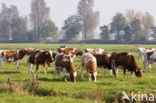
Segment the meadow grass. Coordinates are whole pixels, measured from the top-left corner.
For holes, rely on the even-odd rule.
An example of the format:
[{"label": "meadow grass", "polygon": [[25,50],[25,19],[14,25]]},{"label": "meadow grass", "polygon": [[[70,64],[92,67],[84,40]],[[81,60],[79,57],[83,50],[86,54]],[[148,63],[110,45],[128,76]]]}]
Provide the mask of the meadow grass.
[{"label": "meadow grass", "polygon": [[[26,62],[26,56],[21,62],[20,69],[16,70],[15,67],[15,63],[10,63],[4,62],[4,70],[0,72],[0,103],[44,103],[42,102],[49,103],[64,103],[94,103],[101,102],[105,103],[120,102],[121,96],[121,91],[125,91],[129,94],[132,90],[136,93],[152,93],[156,94],[156,74],[154,65],[152,65],[153,67],[152,72],[144,71],[143,72],[143,77],[141,78],[137,78],[136,75],[133,79],[128,71],[125,78],[123,78],[123,71],[121,68],[119,71],[119,79],[116,79],[113,74],[112,78],[109,74],[109,71],[107,70],[105,78],[103,75],[103,68],[97,68],[97,69],[100,73],[97,78],[97,82],[95,83],[92,81],[88,81],[86,71],[85,71],[83,80],[82,81],[80,77],[80,73],[78,74],[76,83],[69,82],[69,74],[67,75],[68,79],[68,82],[60,81],[58,76],[57,75],[57,80],[53,80],[54,63],[52,63],[51,67],[51,71],[47,70],[47,75],[44,75],[42,66],[39,67],[38,75],[38,79],[40,83],[38,88],[37,89],[34,93],[32,93],[29,87],[29,81],[31,77],[31,76],[28,72],[28,66]],[[113,45],[91,44],[67,44],[68,47],[74,47],[81,50],[85,51],[85,48],[102,48],[111,53],[115,51],[122,51],[131,52],[135,57],[137,63],[142,69],[143,65],[142,61],[137,59],[137,50],[138,46],[134,45]],[[58,47],[61,45],[66,45],[64,44],[0,44],[0,49],[3,50],[11,50],[27,48],[35,48],[47,50],[51,50],[55,52],[57,52]],[[74,63],[74,66],[77,71],[81,61],[81,59],[80,55]],[[16,90],[10,92],[9,85],[7,82],[8,78],[10,78],[12,84]],[[156,45],[143,45],[140,47],[155,47],[156,49]],[[33,66],[33,70],[35,70],[35,66]],[[63,78],[63,73],[62,76]]]}]

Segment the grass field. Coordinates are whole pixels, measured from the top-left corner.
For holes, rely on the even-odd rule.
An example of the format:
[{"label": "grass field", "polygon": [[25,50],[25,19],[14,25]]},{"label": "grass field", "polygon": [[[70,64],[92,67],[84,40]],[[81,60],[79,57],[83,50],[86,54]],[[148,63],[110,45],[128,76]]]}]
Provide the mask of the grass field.
[{"label": "grass field", "polygon": [[[98,76],[97,78],[97,82],[95,84],[93,81],[89,82],[86,75],[86,71],[85,71],[83,80],[80,79],[80,73],[78,74],[76,83],[73,83],[69,81],[69,73],[68,76],[68,82],[60,81],[58,76],[57,75],[57,80],[53,80],[53,76],[54,64],[53,62],[51,66],[51,71],[47,70],[47,75],[44,75],[42,66],[40,66],[38,74],[39,86],[34,90],[33,91],[32,87],[29,82],[31,76],[28,72],[28,66],[26,62],[26,56],[21,62],[20,69],[16,70],[15,67],[15,63],[8,63],[4,62],[4,71],[0,70],[0,103],[56,103],[99,103],[103,102],[104,103],[121,102],[121,94],[123,90],[127,93],[131,93],[129,92],[134,91],[136,93],[144,93],[149,94],[151,93],[156,94],[156,73],[153,64],[152,72],[144,71],[143,72],[143,78],[138,78],[135,76],[134,80],[131,76],[129,72],[127,72],[126,77],[127,78],[123,78],[123,72],[120,68],[119,73],[119,79],[116,79],[113,75],[112,78],[109,74],[109,71],[105,72],[107,73],[105,77],[103,75],[103,68],[97,68],[97,70],[101,72]],[[85,48],[103,48],[110,53],[114,52],[115,51],[124,51],[131,52],[135,57],[138,65],[142,68],[143,66],[142,62],[137,60],[137,50],[138,46],[134,45],[103,45],[95,44],[91,45],[85,44],[76,44],[72,45],[69,44],[66,46],[71,47],[76,47],[76,48],[84,51]],[[3,50],[9,49],[10,50],[28,48],[36,48],[40,49],[51,50],[55,52],[57,51],[57,48],[62,44],[0,44],[0,49]],[[74,66],[76,70],[77,69],[80,63],[81,57],[77,57],[79,58],[74,62]],[[10,78],[13,89],[11,92],[10,88],[8,82],[7,83],[8,78]],[[142,47],[155,47],[156,49],[156,45],[142,45]],[[35,70],[35,66],[33,66],[33,70]],[[38,83],[37,81],[36,86]]]}]

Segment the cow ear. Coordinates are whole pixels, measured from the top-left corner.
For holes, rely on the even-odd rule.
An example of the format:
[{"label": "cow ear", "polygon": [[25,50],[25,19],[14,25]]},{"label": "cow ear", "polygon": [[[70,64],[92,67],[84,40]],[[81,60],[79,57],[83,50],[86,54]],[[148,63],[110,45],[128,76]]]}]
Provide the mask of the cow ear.
[{"label": "cow ear", "polygon": [[77,75],[79,72],[80,71],[77,71]]}]

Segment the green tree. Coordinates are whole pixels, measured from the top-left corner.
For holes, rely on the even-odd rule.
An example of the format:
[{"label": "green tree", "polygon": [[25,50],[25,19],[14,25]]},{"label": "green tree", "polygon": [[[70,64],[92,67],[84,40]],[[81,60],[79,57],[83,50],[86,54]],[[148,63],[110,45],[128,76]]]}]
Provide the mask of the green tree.
[{"label": "green tree", "polygon": [[94,0],[80,0],[78,7],[78,14],[81,16],[82,20],[81,18],[82,22],[82,33],[84,40],[86,40],[93,39],[94,37],[94,32],[99,23],[99,13],[100,12],[96,11],[97,12],[93,11],[94,4]]},{"label": "green tree", "polygon": [[15,41],[22,41],[27,40],[27,34],[28,30],[27,25],[27,19],[26,18],[18,17],[20,18],[13,19],[12,22],[11,26],[12,28],[12,39]]},{"label": "green tree", "polygon": [[65,30],[65,39],[64,37],[65,41],[69,41],[77,38],[77,37],[82,30],[82,26],[81,19],[79,16],[73,15],[74,16],[70,16],[67,20],[66,19],[64,23],[65,23],[62,29]]},{"label": "green tree", "polygon": [[50,20],[46,21],[44,25],[43,25],[41,29],[41,33],[43,38],[51,37],[54,38],[56,36],[58,29],[55,24],[55,23]]},{"label": "green tree", "polygon": [[145,40],[143,33],[143,31],[141,27],[141,21],[138,19],[134,19],[131,24],[131,28],[133,36],[134,36],[134,40]]},{"label": "green tree", "polygon": [[133,39],[132,30],[130,25],[127,25],[124,29],[125,33],[124,40],[127,41],[132,41]]},{"label": "green tree", "polygon": [[107,25],[102,26],[100,27],[101,33],[100,32],[101,39],[106,40],[110,40],[111,39],[110,36],[110,31]]},{"label": "green tree", "polygon": [[9,40],[10,36],[11,35],[9,35],[11,31],[10,24],[10,20],[6,19],[5,19],[1,21],[0,22],[0,40],[5,40],[3,41],[8,40]]},{"label": "green tree", "polygon": [[126,27],[127,23],[126,19],[123,14],[119,13],[117,13],[113,18],[113,20],[111,24],[111,32],[115,32],[116,34],[115,40],[116,39],[117,40],[121,40],[122,36],[120,35],[120,31],[124,29]]}]

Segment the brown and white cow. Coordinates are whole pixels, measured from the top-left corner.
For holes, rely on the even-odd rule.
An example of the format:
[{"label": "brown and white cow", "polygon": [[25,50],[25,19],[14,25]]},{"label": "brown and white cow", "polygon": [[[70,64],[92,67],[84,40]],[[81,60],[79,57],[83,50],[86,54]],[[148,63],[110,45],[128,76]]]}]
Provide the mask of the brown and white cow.
[{"label": "brown and white cow", "polygon": [[123,67],[124,72],[124,76],[125,78],[126,70],[131,71],[132,77],[134,77],[133,74],[134,71],[136,73],[134,74],[138,77],[141,77],[142,75],[142,70],[137,66],[134,56],[132,54],[125,52],[116,52],[112,53],[110,60],[111,58],[111,67],[112,65],[114,75],[118,78],[118,69],[120,66]]},{"label": "brown and white cow", "polygon": [[156,51],[151,51],[149,52],[145,52],[144,56],[144,60],[143,65],[144,63],[144,68],[146,71],[146,63],[148,63],[148,68],[150,72],[152,68],[151,64],[153,64],[154,62],[155,66],[155,72],[156,70]]},{"label": "brown and white cow", "polygon": [[94,82],[96,82],[97,74],[98,74],[96,69],[97,67],[97,62],[95,57],[90,53],[84,53],[82,56],[82,60],[81,63],[82,61],[81,66],[82,66],[81,71],[81,79],[83,79],[83,72],[85,68],[87,71],[89,81],[90,79],[91,81],[91,77]]},{"label": "brown and white cow", "polygon": [[140,59],[141,58],[144,62],[144,56],[146,52],[148,52],[155,51],[156,49],[154,48],[138,48],[138,59]]},{"label": "brown and white cow", "polygon": [[29,57],[34,54],[40,51],[38,50],[40,49],[31,48],[27,48],[26,57],[27,55],[27,62],[28,64]]},{"label": "brown and white cow", "polygon": [[79,55],[82,56],[83,52],[79,50],[78,50],[75,48],[69,48],[65,47],[67,48],[58,48],[58,52],[61,53],[72,55],[71,56],[73,60]]},{"label": "brown and white cow", "polygon": [[73,62],[70,56],[70,55],[62,53],[58,53],[55,58],[54,74],[54,80],[55,78],[57,70],[58,71],[60,76],[60,80],[62,80],[62,76],[61,73],[64,72],[64,80],[67,81],[67,80],[66,77],[67,79],[66,74],[67,72],[70,73],[70,78],[72,82],[75,82],[76,80],[77,72],[75,71]]},{"label": "brown and white cow", "polygon": [[20,68],[19,67],[20,62],[26,54],[26,49],[21,49],[23,50],[4,50],[0,52],[0,62],[2,70],[3,70],[3,61],[12,62],[16,62],[16,69]]},{"label": "brown and white cow", "polygon": [[100,53],[96,54],[97,53],[93,54],[95,57],[97,61],[97,66],[99,67],[103,67],[104,69],[104,75],[105,77],[106,69],[107,67],[110,72],[111,77],[112,75],[112,71],[110,57],[112,56],[106,52],[103,53],[99,54]]},{"label": "brown and white cow", "polygon": [[101,54],[105,52],[105,50],[103,49],[96,49],[86,48],[85,50],[86,54],[87,52],[93,54]]},{"label": "brown and white cow", "polygon": [[36,74],[39,67],[39,65],[43,65],[44,69],[44,73],[46,74],[46,63],[48,66],[49,71],[50,69],[50,65],[54,60],[52,51],[48,51],[40,50],[36,52],[31,55],[30,56],[28,61],[29,65],[29,72],[31,73],[32,68],[32,64],[36,65],[36,72],[35,72]]}]

